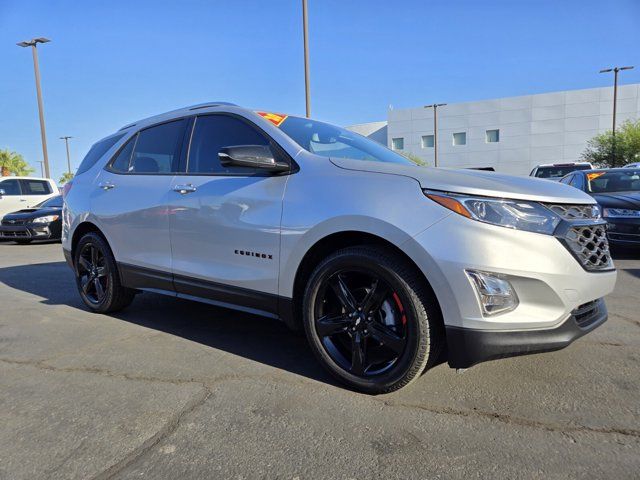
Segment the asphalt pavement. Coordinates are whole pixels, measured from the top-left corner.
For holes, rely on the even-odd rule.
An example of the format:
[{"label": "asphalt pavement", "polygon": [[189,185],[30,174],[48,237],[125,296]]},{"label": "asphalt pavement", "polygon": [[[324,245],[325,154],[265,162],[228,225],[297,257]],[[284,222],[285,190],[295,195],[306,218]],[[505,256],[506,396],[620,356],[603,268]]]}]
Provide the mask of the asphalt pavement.
[{"label": "asphalt pavement", "polygon": [[277,321],[148,293],[139,295],[128,310],[109,316],[90,314],[81,303],[59,244],[16,245],[0,242],[0,479],[132,479],[277,478],[281,479],[404,478],[639,478],[640,466],[640,253],[623,253],[615,260],[620,272],[615,292],[608,297],[609,322],[563,351],[484,363],[459,374],[445,365],[436,366],[408,388],[390,395],[370,396],[354,393],[333,382],[315,361],[301,336],[290,332]]}]

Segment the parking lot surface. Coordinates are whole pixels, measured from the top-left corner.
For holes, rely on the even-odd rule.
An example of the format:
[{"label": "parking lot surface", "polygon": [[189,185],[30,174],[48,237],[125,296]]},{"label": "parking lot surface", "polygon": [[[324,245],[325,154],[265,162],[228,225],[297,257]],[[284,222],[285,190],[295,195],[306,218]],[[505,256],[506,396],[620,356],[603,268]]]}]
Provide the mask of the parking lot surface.
[{"label": "parking lot surface", "polygon": [[313,360],[302,336],[289,332],[280,322],[145,292],[127,310],[109,317],[89,313],[81,303],[59,244],[19,246],[0,242],[0,479],[79,478],[313,478],[638,478],[640,460],[640,254],[623,254],[616,262],[620,272],[616,290],[608,299],[610,318],[606,324],[561,352],[489,362],[460,373],[440,364],[408,388],[394,394],[374,397],[358,394],[336,385]]}]

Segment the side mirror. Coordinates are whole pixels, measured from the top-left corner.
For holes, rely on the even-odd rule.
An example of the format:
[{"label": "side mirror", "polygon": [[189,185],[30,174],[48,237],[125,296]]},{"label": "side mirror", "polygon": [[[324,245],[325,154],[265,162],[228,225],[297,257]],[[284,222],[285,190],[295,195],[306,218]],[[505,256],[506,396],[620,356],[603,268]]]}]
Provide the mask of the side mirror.
[{"label": "side mirror", "polygon": [[273,172],[282,172],[290,170],[289,164],[282,162],[277,162],[269,146],[253,145],[241,145],[239,146],[230,146],[221,148],[218,155],[221,165],[227,167],[231,166],[261,169]]}]

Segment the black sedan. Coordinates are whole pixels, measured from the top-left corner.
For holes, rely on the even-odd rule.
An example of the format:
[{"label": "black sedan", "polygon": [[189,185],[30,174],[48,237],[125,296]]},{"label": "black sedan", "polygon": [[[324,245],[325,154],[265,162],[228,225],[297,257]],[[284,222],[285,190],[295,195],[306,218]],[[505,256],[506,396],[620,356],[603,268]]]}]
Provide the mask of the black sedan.
[{"label": "black sedan", "polygon": [[63,200],[61,195],[59,195],[48,199],[32,208],[22,210],[5,215],[2,219],[0,226],[0,239],[9,239],[21,244],[26,244],[36,240],[59,240],[61,237],[62,223],[61,219],[62,215]]},{"label": "black sedan", "polygon": [[608,238],[612,244],[621,245],[631,245],[640,246],[640,168],[614,168],[572,172],[562,178],[561,182],[578,188],[593,196],[602,209],[602,215],[608,223]]}]

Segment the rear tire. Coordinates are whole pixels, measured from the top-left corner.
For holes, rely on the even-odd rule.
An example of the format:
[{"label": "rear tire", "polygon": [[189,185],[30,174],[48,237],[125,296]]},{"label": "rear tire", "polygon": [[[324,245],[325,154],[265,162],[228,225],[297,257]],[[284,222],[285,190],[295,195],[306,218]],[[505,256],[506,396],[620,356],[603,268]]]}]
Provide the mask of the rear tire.
[{"label": "rear tire", "polygon": [[128,306],[133,300],[135,296],[135,291],[121,285],[120,278],[115,259],[106,241],[96,233],[92,232],[86,234],[79,240],[74,253],[74,269],[78,290],[83,301],[90,310],[97,313],[109,313],[118,311]]},{"label": "rear tire", "polygon": [[436,298],[416,267],[399,255],[377,246],[358,246],[339,250],[321,262],[311,274],[303,299],[303,321],[308,341],[319,362],[337,379],[357,390],[371,394],[388,393],[404,387],[419,377],[425,368],[433,364],[440,355],[444,341],[442,321]]}]

